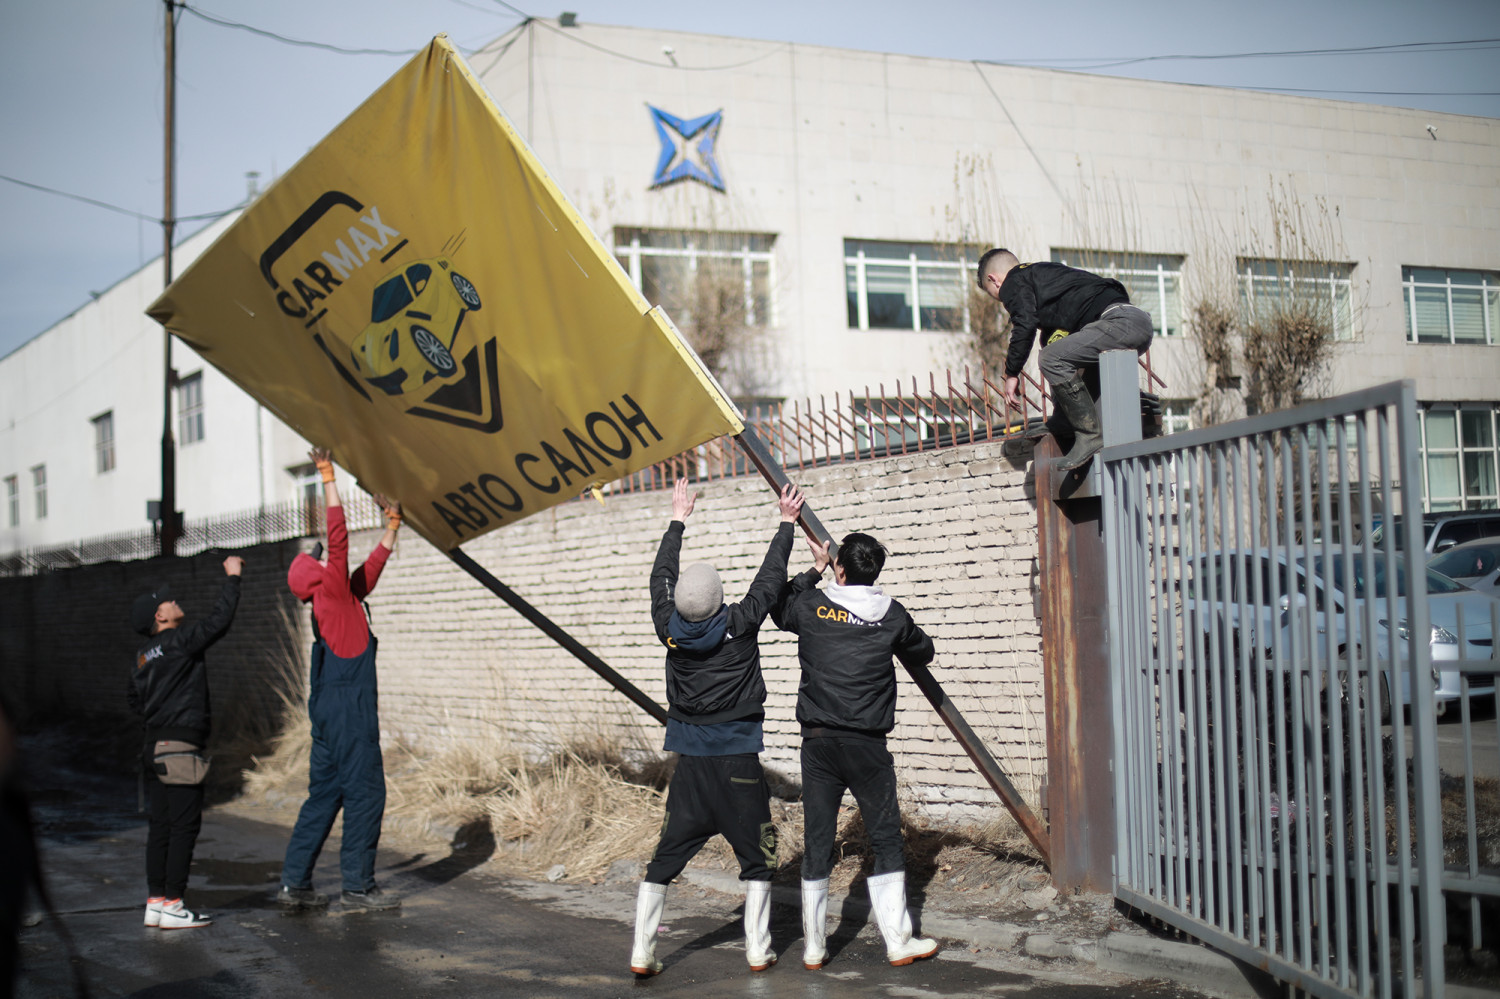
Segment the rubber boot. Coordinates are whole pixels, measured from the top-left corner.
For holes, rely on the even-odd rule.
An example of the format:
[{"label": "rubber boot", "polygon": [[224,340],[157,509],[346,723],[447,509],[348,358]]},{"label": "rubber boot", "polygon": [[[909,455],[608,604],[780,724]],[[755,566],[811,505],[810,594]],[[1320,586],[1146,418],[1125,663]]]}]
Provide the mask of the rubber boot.
[{"label": "rubber boot", "polygon": [[771,892],[772,886],[769,881],[747,881],[744,909],[744,927],[747,959],[751,970],[755,972],[764,971],[776,963],[777,957],[772,947],[770,930]]},{"label": "rubber boot", "polygon": [[829,878],[814,881],[802,880],[802,915],[804,935],[804,967],[808,970],[820,970],[827,961],[826,938],[826,919],[828,899]]},{"label": "rubber boot", "polygon": [[1072,449],[1054,465],[1058,470],[1067,471],[1084,466],[1102,447],[1103,436],[1097,408],[1081,377],[1076,374],[1067,380],[1052,386],[1053,401],[1074,428],[1075,437]]},{"label": "rubber boot", "polygon": [[912,937],[912,925],[907,905],[904,871],[897,871],[868,878],[867,884],[876,919],[886,943],[888,960],[892,966],[907,966],[917,959],[929,958],[937,953],[939,946],[934,939]]},{"label": "rubber boot", "polygon": [[638,975],[654,975],[659,973],[663,967],[660,961],[656,959],[655,952],[658,931],[664,908],[666,886],[643,881],[639,888],[637,901],[635,930],[631,958],[631,970]]}]

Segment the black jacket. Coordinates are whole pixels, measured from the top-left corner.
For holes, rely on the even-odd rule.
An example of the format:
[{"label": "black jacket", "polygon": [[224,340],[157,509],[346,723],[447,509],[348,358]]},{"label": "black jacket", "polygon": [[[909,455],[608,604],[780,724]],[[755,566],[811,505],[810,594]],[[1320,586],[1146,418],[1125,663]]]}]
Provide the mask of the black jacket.
[{"label": "black jacket", "polygon": [[719,628],[721,639],[695,651],[679,647],[673,634],[674,596],[684,524],[674,520],[663,537],[650,578],[652,615],[658,637],[667,648],[666,673],[669,717],[695,725],[715,724],[762,714],[766,691],[759,662],[758,631],[784,583],[793,540],[793,525],[782,522],[743,601],[725,606],[703,628]]},{"label": "black jacket", "polygon": [[897,689],[893,657],[911,665],[927,665],[934,656],[934,643],[899,602],[892,599],[877,620],[865,620],[833,601],[825,591],[816,589],[821,574],[808,570],[788,582],[772,615],[777,627],[798,634],[801,670],[796,715],[803,729],[828,729],[883,736],[893,728]]},{"label": "black jacket", "polygon": [[240,576],[227,576],[211,613],[194,623],[158,633],[139,649],[127,689],[127,698],[133,710],[143,717],[147,744],[164,739],[174,739],[205,745],[211,728],[211,718],[207,672],[203,657],[205,651],[226,633],[234,616],[240,593]]},{"label": "black jacket", "polygon": [[1113,305],[1129,302],[1128,293],[1119,281],[1056,263],[1021,263],[1010,271],[1000,289],[1000,300],[1011,317],[1011,331],[1005,373],[1009,377],[1018,375],[1024,368],[1039,328],[1049,335],[1058,329],[1072,333],[1099,319],[1105,309]]}]

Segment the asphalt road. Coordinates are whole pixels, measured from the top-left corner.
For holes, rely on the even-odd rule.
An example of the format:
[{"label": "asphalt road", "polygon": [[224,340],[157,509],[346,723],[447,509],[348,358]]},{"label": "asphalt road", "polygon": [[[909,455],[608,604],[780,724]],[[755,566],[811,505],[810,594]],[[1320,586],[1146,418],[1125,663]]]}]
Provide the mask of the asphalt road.
[{"label": "asphalt road", "polygon": [[[667,967],[660,976],[639,980],[627,969],[635,885],[553,885],[498,877],[480,868],[488,849],[459,848],[437,856],[382,850],[378,877],[407,898],[401,911],[390,913],[344,912],[336,903],[324,913],[282,913],[269,901],[278,879],[287,830],[220,809],[208,812],[195,859],[188,903],[218,916],[212,928],[163,932],[142,927],[144,822],[134,812],[134,786],[116,776],[53,772],[34,809],[43,841],[44,865],[62,922],[72,933],[78,961],[95,996],[247,999],[272,996],[424,997],[803,996],[831,999],[858,996],[988,997],[1017,991],[1040,997],[1194,997],[1176,985],[1126,982],[1090,967],[1070,965],[1040,972],[1015,954],[975,954],[954,945],[932,960],[901,969],[888,966],[876,930],[861,919],[843,919],[830,935],[831,963],[822,973],[801,968],[800,916],[794,907],[776,906],[772,940],[782,962],[766,973],[752,974],[745,965],[738,899],[689,885],[672,887],[659,952]],[[50,919],[21,932],[22,973],[16,994],[24,999],[72,996],[70,954]],[[316,883],[337,886],[337,852],[328,851],[320,863]]]}]

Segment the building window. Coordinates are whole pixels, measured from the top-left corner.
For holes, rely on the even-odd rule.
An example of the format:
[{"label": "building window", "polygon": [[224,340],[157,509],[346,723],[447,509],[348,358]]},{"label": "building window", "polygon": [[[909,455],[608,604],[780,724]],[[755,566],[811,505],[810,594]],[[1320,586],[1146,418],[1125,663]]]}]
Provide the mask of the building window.
[{"label": "building window", "polygon": [[857,450],[860,457],[879,457],[886,454],[902,452],[909,448],[966,443],[984,430],[981,420],[963,404],[954,407],[949,401],[905,397],[850,398]]},{"label": "building window", "polygon": [[1497,417],[1500,407],[1484,403],[1433,404],[1421,412],[1425,496],[1429,512],[1470,509],[1488,509],[1500,506],[1500,491],[1497,487]]},{"label": "building window", "polygon": [[47,488],[46,465],[37,465],[31,469],[33,483],[35,507],[35,515],[38,520],[46,519],[47,515]]},{"label": "building window", "polygon": [[1181,274],[1184,258],[1180,256],[1146,254],[1129,252],[1053,249],[1051,256],[1053,261],[1119,280],[1125,287],[1133,304],[1151,314],[1155,336],[1182,336]]},{"label": "building window", "polygon": [[844,240],[848,326],[855,330],[885,329],[919,331],[964,332],[971,330],[969,292],[974,283],[972,275],[982,250],[974,246],[874,241],[848,239]]},{"label": "building window", "polygon": [[1162,430],[1165,435],[1193,429],[1192,412],[1194,400],[1190,399],[1162,399]]},{"label": "building window", "polygon": [[9,475],[5,479],[8,513],[8,525],[13,528],[19,526],[20,515],[19,480],[18,475]]},{"label": "building window", "polygon": [[654,305],[660,305],[681,328],[698,323],[729,323],[754,327],[775,327],[773,235],[714,231],[619,228],[615,230],[615,254],[636,288]]},{"label": "building window", "polygon": [[321,476],[313,462],[286,468],[293,481],[293,497],[304,505],[322,504],[324,492]]},{"label": "building window", "polygon": [[1500,274],[1492,272],[1403,267],[1402,276],[1408,341],[1418,343],[1494,344],[1500,336]]},{"label": "building window", "polygon": [[178,442],[184,445],[204,440],[204,426],[202,373],[198,372],[178,380],[177,391],[177,400],[179,420]]},{"label": "building window", "polygon": [[116,463],[114,426],[112,410],[96,417],[91,421],[94,427],[96,459],[96,472],[101,474],[114,470]]},{"label": "building window", "polygon": [[1240,259],[1237,264],[1242,305],[1250,321],[1269,321],[1293,308],[1304,308],[1311,316],[1331,322],[1334,340],[1353,340],[1352,303],[1352,264],[1259,259]]}]

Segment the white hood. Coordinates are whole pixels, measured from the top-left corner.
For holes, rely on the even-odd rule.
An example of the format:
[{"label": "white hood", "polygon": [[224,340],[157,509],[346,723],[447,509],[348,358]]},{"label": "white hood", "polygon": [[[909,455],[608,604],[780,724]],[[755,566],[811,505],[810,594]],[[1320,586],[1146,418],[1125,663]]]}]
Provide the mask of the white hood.
[{"label": "white hood", "polygon": [[891,598],[883,593],[880,587],[871,585],[840,585],[835,583],[826,586],[825,593],[829,600],[865,621],[875,623],[883,619],[891,604]]}]

